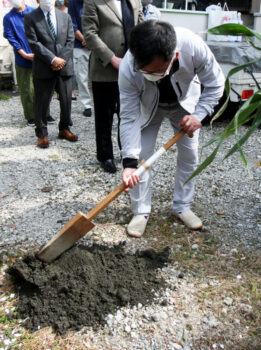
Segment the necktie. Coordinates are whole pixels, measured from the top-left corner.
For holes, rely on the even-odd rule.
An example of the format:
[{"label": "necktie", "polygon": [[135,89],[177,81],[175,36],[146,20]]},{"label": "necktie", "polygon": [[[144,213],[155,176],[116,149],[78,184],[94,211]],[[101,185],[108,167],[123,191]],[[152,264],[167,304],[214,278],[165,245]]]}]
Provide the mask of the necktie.
[{"label": "necktie", "polygon": [[125,41],[125,48],[126,52],[128,48],[128,40],[131,29],[134,27],[134,17],[133,10],[128,0],[121,0],[122,16],[123,25]]},{"label": "necktie", "polygon": [[51,18],[51,14],[49,11],[47,14],[47,23],[50,31],[53,38],[54,39],[56,39],[56,32],[53,24]]}]

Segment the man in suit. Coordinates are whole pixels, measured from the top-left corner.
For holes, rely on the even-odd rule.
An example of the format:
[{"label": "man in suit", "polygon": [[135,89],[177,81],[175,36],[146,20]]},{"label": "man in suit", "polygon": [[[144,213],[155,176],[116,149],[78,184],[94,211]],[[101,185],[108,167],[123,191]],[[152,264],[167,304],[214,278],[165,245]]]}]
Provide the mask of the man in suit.
[{"label": "man in suit", "polygon": [[138,23],[144,20],[140,0],[92,0],[84,2],[82,21],[82,27],[85,40],[88,47],[91,51],[90,60],[90,79],[92,83],[95,117],[97,158],[106,172],[113,173],[117,171],[113,158],[113,149],[111,135],[114,111],[119,112],[119,103],[118,74],[119,67],[121,60],[128,48],[128,38],[130,30]]},{"label": "man in suit", "polygon": [[68,140],[73,142],[77,141],[78,137],[70,131],[69,127],[72,125],[71,114],[71,101],[72,87],[73,65],[73,56],[74,34],[71,20],[69,15],[55,8],[55,0],[39,0],[39,8],[25,16],[24,20],[26,36],[30,47],[34,54],[33,69],[33,75],[35,94],[35,115],[36,135],[38,138],[38,142],[37,146],[41,148],[46,148],[49,146],[47,126],[47,122],[48,108],[50,104],[54,89],[59,93],[60,101],[60,107],[59,138]]}]

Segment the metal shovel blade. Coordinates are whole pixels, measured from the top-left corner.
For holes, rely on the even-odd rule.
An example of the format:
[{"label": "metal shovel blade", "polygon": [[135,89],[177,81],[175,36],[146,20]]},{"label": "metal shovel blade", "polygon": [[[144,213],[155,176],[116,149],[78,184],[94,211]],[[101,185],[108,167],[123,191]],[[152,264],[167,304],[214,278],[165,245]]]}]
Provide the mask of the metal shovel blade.
[{"label": "metal shovel blade", "polygon": [[64,252],[70,248],[82,237],[88,232],[95,226],[87,217],[87,216],[80,212],[79,212],[49,241],[44,247],[43,247],[37,255],[39,259],[45,262],[51,262]]}]

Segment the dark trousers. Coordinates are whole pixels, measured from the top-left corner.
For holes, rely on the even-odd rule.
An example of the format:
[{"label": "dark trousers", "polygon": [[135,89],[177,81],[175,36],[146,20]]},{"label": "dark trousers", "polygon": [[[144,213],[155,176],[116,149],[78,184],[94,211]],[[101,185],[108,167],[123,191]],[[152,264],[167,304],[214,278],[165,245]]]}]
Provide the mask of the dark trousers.
[{"label": "dark trousers", "polygon": [[72,76],[63,76],[57,75],[56,77],[49,79],[40,79],[34,78],[35,104],[35,126],[36,124],[35,132],[37,137],[42,138],[48,135],[47,124],[47,118],[49,115],[49,106],[55,89],[59,95],[60,105],[60,113],[59,130],[68,129],[72,125],[71,114],[71,106],[72,84]]},{"label": "dark trousers", "polygon": [[95,115],[96,144],[97,159],[102,162],[106,161],[108,159],[113,159],[113,147],[112,143],[111,134],[113,122],[113,116],[116,111],[118,118],[118,143],[120,148],[119,137],[119,125],[120,121],[119,116],[119,90],[117,82],[94,82],[93,80],[92,85],[93,96]]}]

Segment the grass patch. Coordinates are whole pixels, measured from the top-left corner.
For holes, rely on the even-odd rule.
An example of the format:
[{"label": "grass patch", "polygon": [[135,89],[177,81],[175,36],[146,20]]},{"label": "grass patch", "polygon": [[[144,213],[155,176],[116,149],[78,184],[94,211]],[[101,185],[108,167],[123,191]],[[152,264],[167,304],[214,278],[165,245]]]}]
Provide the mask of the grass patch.
[{"label": "grass patch", "polygon": [[3,100],[1,101],[6,100],[7,100],[11,98],[11,96],[3,94],[0,94],[0,100]]},{"label": "grass patch", "polygon": [[[233,253],[223,253],[219,250],[220,243],[216,236],[215,232],[199,231],[192,231],[188,229],[173,217],[171,213],[162,218],[152,213],[145,236],[152,248],[156,249],[160,249],[166,246],[172,247],[172,260],[179,263],[179,269],[194,277],[194,282],[198,287],[196,296],[204,308],[209,302],[213,311],[221,320],[227,319],[233,323],[235,319],[239,319],[240,325],[237,336],[242,331],[242,339],[238,339],[236,335],[231,335],[231,339],[226,332],[215,332],[220,334],[219,337],[209,334],[207,339],[200,339],[198,346],[204,344],[209,346],[214,343],[223,343],[230,339],[235,345],[225,346],[225,349],[249,350],[261,350],[261,256],[248,251],[243,251],[237,250]],[[224,302],[227,298],[231,298],[232,302],[232,306],[227,306]],[[227,308],[227,314],[221,313]]]}]

